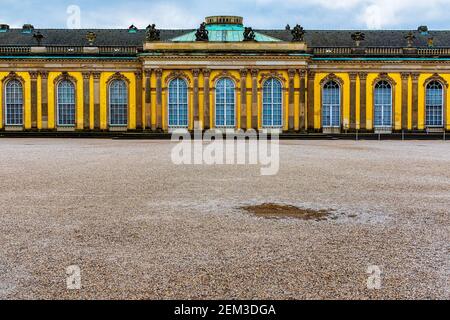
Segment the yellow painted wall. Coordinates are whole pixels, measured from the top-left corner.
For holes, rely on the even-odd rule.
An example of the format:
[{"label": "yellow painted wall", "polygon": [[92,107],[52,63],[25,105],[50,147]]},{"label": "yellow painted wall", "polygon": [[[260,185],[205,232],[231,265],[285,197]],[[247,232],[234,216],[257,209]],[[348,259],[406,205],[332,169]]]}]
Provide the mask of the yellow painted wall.
[{"label": "yellow painted wall", "polygon": [[[107,104],[108,86],[108,82],[115,72],[102,72],[100,78],[100,128],[105,131],[108,127],[108,108]],[[128,129],[136,129],[136,83],[135,76],[133,72],[125,72],[121,74],[127,78],[128,82],[128,94],[129,98],[128,105],[129,118]]]},{"label": "yellow painted wall", "polygon": [[[341,123],[344,128],[348,128],[350,123],[350,84],[349,75],[346,73],[335,73],[335,75],[343,80],[343,88],[341,88],[342,102],[341,111]],[[314,83],[314,129],[321,129],[321,98],[322,92],[321,81],[330,74],[327,73],[317,73]]]},{"label": "yellow painted wall", "polygon": [[395,95],[393,103],[393,126],[395,130],[401,130],[402,120],[402,88],[401,83],[402,85],[401,74],[399,73],[389,73],[388,76],[390,77],[395,81],[396,85],[394,89]]},{"label": "yellow painted wall", "polygon": [[[390,73],[389,76],[396,82],[395,93],[395,98],[393,102],[394,126],[395,130],[402,130],[402,82],[400,73]],[[83,78],[81,72],[69,72],[70,76],[76,79],[76,129],[83,129],[84,110],[83,103]],[[344,128],[350,124],[350,82],[348,73],[335,73],[344,82],[342,90],[342,109],[341,120]],[[107,108],[107,82],[115,72],[103,72],[100,79],[100,119],[101,129],[108,129]],[[122,73],[127,79],[129,83],[129,129],[136,129],[136,78],[133,72]],[[55,128],[55,117],[56,113],[54,80],[62,73],[58,72],[50,72],[48,76],[48,121],[49,129]],[[368,73],[366,84],[366,129],[373,130],[373,81],[380,75],[376,73]],[[24,79],[24,128],[31,129],[31,80],[28,72],[18,72],[17,74]],[[322,91],[320,83],[329,73],[317,73],[314,84],[315,88],[314,103],[314,127],[317,129],[321,128],[321,97]],[[425,82],[431,77],[432,73],[420,74],[419,81],[418,100],[419,104],[418,115],[419,129],[425,129]],[[289,106],[288,75],[287,70],[278,72],[284,78],[283,85],[283,129],[288,131],[289,117]],[[237,128],[241,126],[241,119],[240,74],[238,70],[230,70],[229,72],[235,82],[236,89],[235,98],[235,111]],[[215,123],[215,103],[212,89],[215,85],[216,77],[222,74],[223,70],[213,70],[210,75],[210,127],[213,128]],[[163,92],[162,109],[162,122],[164,130],[168,128],[167,117],[167,86],[166,79],[173,70],[164,70],[162,77]],[[296,74],[294,78],[294,128],[299,129],[299,97],[300,77]],[[252,110],[252,79],[249,71],[246,80],[248,90],[245,97],[247,104],[247,128],[251,128]],[[189,79],[189,95],[188,99],[189,129],[193,129],[193,77],[191,71],[183,71]],[[38,128],[42,130],[42,80],[39,75],[37,83],[37,112]],[[204,79],[201,73],[199,79],[199,119],[204,125]],[[262,102],[261,75],[267,71],[261,71],[258,77],[258,127],[262,128]],[[90,77],[90,128],[94,129],[94,79]],[[409,78],[408,85],[408,128],[412,129],[412,82]],[[361,107],[360,92],[360,79],[356,83],[356,114],[357,128],[360,128],[360,111]],[[156,90],[151,90],[151,112],[152,124],[156,126]],[[446,98],[446,128],[450,130],[450,95],[447,91]],[[145,90],[142,90],[142,112],[141,116],[143,125],[145,126]],[[151,88],[156,89],[156,75],[152,72],[151,81]],[[450,74],[440,74],[446,81],[450,84]],[[4,99],[3,95],[4,87],[0,86],[0,103]],[[10,72],[0,72],[0,80],[7,76]],[[3,128],[3,112],[0,112],[0,128]],[[145,89],[145,77],[142,77],[142,85]]]},{"label": "yellow painted wall", "polygon": [[[57,115],[56,106],[56,92],[57,90],[54,82],[57,77],[62,74],[59,72],[50,72],[48,76],[48,126],[50,130],[56,128],[56,113]],[[76,81],[76,129],[83,129],[83,78],[81,72],[70,72],[67,74],[77,80]]]}]

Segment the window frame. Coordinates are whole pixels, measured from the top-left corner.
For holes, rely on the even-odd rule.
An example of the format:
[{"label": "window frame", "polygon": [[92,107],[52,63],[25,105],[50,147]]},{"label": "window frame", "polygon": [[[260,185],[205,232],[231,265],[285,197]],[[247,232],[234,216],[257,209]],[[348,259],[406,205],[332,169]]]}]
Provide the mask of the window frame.
[{"label": "window frame", "polygon": [[[167,123],[167,127],[170,129],[189,129],[189,106],[190,108],[189,99],[189,81],[185,77],[181,76],[177,76],[168,80],[167,85],[167,113],[166,117]],[[180,125],[179,111],[178,114],[178,118],[177,125],[170,125],[170,108],[171,102],[170,104],[171,92],[170,93],[171,84],[175,81],[181,81],[185,84],[186,88],[186,125]],[[178,84],[177,89],[177,112],[180,108],[180,89]]]},{"label": "window frame", "polygon": [[[273,76],[270,76],[262,82],[261,87],[262,94],[261,95],[261,127],[264,129],[283,129],[285,121],[284,118],[284,88],[283,81],[277,77]],[[264,125],[264,106],[265,104],[264,99],[265,89],[264,91],[265,84],[269,81],[274,81],[279,83],[280,89],[281,101],[278,103],[274,103],[274,93],[273,82],[271,89],[271,101],[270,105],[272,110],[271,125]],[[280,104],[280,113],[281,121],[280,125],[274,125],[274,119],[273,112],[275,104]]]},{"label": "window frame", "polygon": [[[126,78],[114,76],[107,82],[107,102],[108,122],[108,126],[111,127],[119,128],[124,127],[122,128],[128,127],[129,123],[129,114],[130,112],[129,107],[130,95],[129,84]],[[111,119],[111,87],[114,82],[121,82],[124,84],[126,92],[125,96],[126,98],[126,123],[118,124],[112,124]]]},{"label": "window frame", "polygon": [[[3,96],[4,101],[3,106],[3,123],[5,127],[22,127],[24,126],[25,114],[25,98],[24,81],[18,77],[16,76],[12,76],[4,80],[3,91],[4,89]],[[22,99],[22,105],[21,109],[22,113],[22,120],[20,124],[13,124],[7,123],[8,116],[7,107],[8,109],[7,94],[7,88],[10,83],[15,81],[19,83],[21,87]]]},{"label": "window frame", "polygon": [[[445,114],[446,106],[446,90],[447,86],[441,79],[435,77],[428,79],[424,84],[425,89],[424,94],[424,100],[425,98],[424,107],[424,127],[427,128],[444,128],[446,123],[445,119],[446,113]],[[428,87],[433,83],[438,83],[441,87],[441,93],[442,91],[441,100],[441,124],[437,125],[428,125],[427,108],[428,106],[427,101]]]},{"label": "window frame", "polygon": [[[237,103],[236,105],[237,97],[237,86],[235,82],[232,78],[228,77],[219,77],[215,82],[214,89],[214,126],[217,128],[225,128],[223,129],[231,128],[235,128],[237,124],[237,118],[236,120],[237,110]],[[227,103],[227,93],[226,88],[225,86],[224,97],[224,101],[223,106],[225,111],[224,114],[224,125],[218,125],[217,120],[217,107],[218,103],[217,86],[218,85],[220,81],[225,81],[228,80],[232,83],[233,88],[231,89],[233,93],[233,124],[231,125],[227,125],[226,122],[227,115],[226,113],[227,105],[230,103]]]},{"label": "window frame", "polygon": [[[342,90],[343,86],[343,82],[338,78],[334,76],[325,77],[323,81],[322,79],[321,92],[321,103],[320,108],[321,106],[320,119],[321,119],[320,124],[321,128],[331,128],[329,129],[338,128],[342,128],[342,119],[343,97]],[[330,125],[324,126],[324,122],[323,118],[324,106],[324,100],[325,86],[329,83],[330,83],[333,82],[337,85],[339,94],[339,100],[338,98],[339,104],[339,125],[331,125],[332,124],[331,113],[331,109],[330,110]]]},{"label": "window frame", "polygon": [[[372,114],[373,120],[373,128],[376,129],[388,128],[390,129],[394,127],[395,119],[394,121],[395,113],[394,107],[395,103],[394,95],[395,93],[395,84],[390,78],[384,77],[380,77],[376,79],[375,80],[373,84],[373,110]],[[375,113],[377,104],[376,103],[376,93],[377,85],[381,83],[382,82],[383,82],[387,83],[390,87],[390,125],[376,125],[375,121],[376,121]]]},{"label": "window frame", "polygon": [[[55,99],[55,108],[56,110],[55,115],[56,119],[55,124],[56,128],[60,127],[61,128],[76,128],[77,122],[77,83],[71,77],[65,76],[64,75],[57,78],[55,84],[56,88],[55,93],[56,98]],[[60,86],[62,82],[67,82],[72,84],[74,92],[73,96],[74,116],[74,123],[72,124],[60,124],[59,122],[60,118],[59,101],[59,94]]]}]

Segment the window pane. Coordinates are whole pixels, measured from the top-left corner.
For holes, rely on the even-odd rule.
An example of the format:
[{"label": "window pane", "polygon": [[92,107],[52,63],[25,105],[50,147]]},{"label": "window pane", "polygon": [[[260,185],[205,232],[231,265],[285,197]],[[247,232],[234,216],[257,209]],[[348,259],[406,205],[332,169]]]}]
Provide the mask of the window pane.
[{"label": "window pane", "polygon": [[340,98],[340,87],[338,83],[334,81],[329,81],[324,85],[322,95],[322,127],[340,127],[340,111],[341,107]]},{"label": "window pane", "polygon": [[67,80],[62,80],[64,81],[59,82],[57,89],[57,124],[61,126],[75,126],[75,87],[72,82]]},{"label": "window pane", "polygon": [[375,127],[392,127],[392,89],[390,83],[386,81],[380,81],[375,85],[374,94],[375,101],[374,108],[374,123]]},{"label": "window pane", "polygon": [[6,84],[5,93],[5,125],[23,125],[23,90],[22,83],[17,80],[11,80]]},{"label": "window pane", "polygon": [[188,90],[186,81],[179,78],[177,78],[170,81],[169,86],[169,104],[168,113],[169,127],[188,127]]},{"label": "window pane", "polygon": [[272,78],[265,81],[263,87],[263,127],[274,128],[278,128],[282,127],[282,113],[282,84],[278,79]]},{"label": "window pane", "polygon": [[127,84],[122,80],[114,80],[110,83],[109,92],[109,115],[110,125],[127,126],[128,120],[128,95]]},{"label": "window pane", "polygon": [[234,84],[232,80],[228,78],[223,78],[218,80],[216,86],[216,127],[235,127],[235,88]]},{"label": "window pane", "polygon": [[426,126],[436,126],[438,127],[443,126],[443,87],[441,83],[437,81],[432,81],[427,85],[426,92]]}]

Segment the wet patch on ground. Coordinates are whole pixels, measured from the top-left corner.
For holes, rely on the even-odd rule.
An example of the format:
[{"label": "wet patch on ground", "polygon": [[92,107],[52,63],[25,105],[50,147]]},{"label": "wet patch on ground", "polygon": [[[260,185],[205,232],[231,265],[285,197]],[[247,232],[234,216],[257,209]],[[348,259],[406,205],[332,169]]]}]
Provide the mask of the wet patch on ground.
[{"label": "wet patch on ground", "polygon": [[330,209],[324,210],[316,210],[308,208],[302,208],[291,205],[287,205],[271,203],[264,203],[259,205],[244,206],[240,208],[255,216],[268,219],[286,219],[290,218],[294,219],[309,220],[323,221],[334,217],[334,210]]}]

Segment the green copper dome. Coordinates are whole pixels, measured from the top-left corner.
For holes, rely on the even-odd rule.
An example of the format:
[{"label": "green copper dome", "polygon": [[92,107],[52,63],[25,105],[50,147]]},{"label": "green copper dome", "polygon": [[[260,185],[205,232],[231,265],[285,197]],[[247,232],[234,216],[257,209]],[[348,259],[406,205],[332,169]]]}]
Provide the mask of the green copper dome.
[{"label": "green copper dome", "polygon": [[[217,17],[210,17],[206,18],[206,28],[208,31],[209,42],[240,42],[244,40],[244,27],[242,23],[242,18],[238,17],[219,16]],[[170,41],[177,42],[192,42],[196,41],[196,31],[193,31],[184,35],[174,38]],[[255,33],[255,40],[259,42],[277,42],[281,40],[256,32]]]}]

